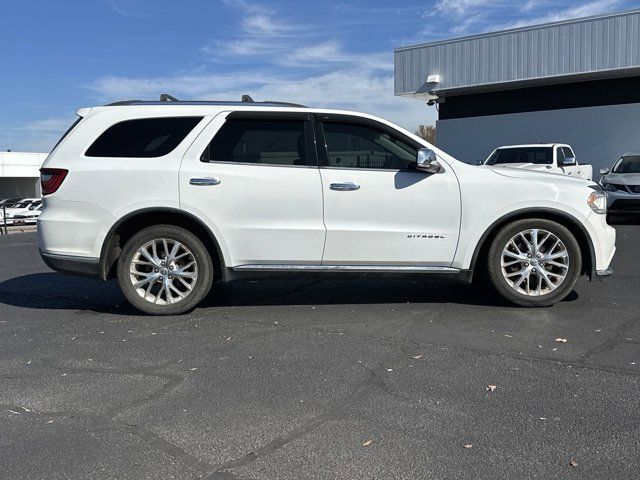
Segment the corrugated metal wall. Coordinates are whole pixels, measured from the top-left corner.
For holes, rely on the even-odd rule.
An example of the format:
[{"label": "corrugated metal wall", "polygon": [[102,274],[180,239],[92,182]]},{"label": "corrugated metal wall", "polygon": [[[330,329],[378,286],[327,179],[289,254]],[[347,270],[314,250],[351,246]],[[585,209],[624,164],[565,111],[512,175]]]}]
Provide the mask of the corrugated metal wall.
[{"label": "corrugated metal wall", "polygon": [[640,68],[640,11],[625,13],[526,28],[418,46],[400,48],[395,51],[395,94],[406,95],[420,91],[428,75],[439,74],[441,80],[436,90],[444,92],[448,89],[455,89],[502,83],[634,68]]}]

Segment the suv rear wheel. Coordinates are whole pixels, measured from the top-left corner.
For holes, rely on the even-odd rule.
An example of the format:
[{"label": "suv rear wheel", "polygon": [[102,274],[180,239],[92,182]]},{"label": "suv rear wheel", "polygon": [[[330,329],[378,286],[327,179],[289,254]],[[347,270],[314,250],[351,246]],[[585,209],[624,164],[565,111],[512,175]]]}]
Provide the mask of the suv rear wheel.
[{"label": "suv rear wheel", "polygon": [[531,307],[549,306],[565,298],[573,289],[581,272],[582,260],[580,247],[574,235],[563,225],[546,219],[524,219],[508,224],[498,232],[489,249],[487,267],[490,281],[499,294],[516,305]]},{"label": "suv rear wheel", "polygon": [[209,292],[213,279],[213,265],[210,256],[202,242],[193,234],[185,229],[170,225],[156,225],[142,230],[126,242],[118,261],[118,279],[122,292],[132,305],[143,312],[156,315],[172,315],[184,313],[196,307]]}]

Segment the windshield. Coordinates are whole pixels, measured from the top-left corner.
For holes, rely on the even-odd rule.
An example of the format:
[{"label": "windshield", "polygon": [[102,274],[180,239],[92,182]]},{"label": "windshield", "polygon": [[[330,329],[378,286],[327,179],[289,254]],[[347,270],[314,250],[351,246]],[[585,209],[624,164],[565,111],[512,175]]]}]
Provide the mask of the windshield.
[{"label": "windshield", "polygon": [[525,147],[521,148],[511,148],[497,149],[485,163],[487,165],[526,163],[549,165],[553,164],[553,151],[552,147]]},{"label": "windshield", "polygon": [[640,173],[640,156],[629,156],[620,158],[614,167],[612,171],[614,173],[619,173],[623,174],[628,173]]}]

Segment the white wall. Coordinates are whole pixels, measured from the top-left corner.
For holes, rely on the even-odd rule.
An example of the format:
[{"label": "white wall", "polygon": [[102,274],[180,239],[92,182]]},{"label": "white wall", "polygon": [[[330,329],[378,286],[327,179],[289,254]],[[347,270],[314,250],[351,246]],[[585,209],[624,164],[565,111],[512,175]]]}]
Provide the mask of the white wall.
[{"label": "white wall", "polygon": [[49,154],[43,153],[15,152],[0,152],[0,177],[25,178],[39,178],[40,175],[39,170],[46,157]]},{"label": "white wall", "polygon": [[460,160],[470,163],[485,159],[495,147],[502,145],[528,143],[567,143],[573,146],[579,162],[592,164],[594,168],[594,179],[599,178],[599,169],[609,167],[625,152],[640,152],[640,104],[617,105],[558,110],[441,120],[437,122],[437,145]]}]

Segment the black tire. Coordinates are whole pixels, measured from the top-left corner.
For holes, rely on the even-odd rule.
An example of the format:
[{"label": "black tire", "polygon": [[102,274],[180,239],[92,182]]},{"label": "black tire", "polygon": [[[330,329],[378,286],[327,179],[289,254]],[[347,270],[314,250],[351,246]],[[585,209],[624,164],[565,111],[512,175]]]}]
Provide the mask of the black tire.
[{"label": "black tire", "polygon": [[[574,288],[582,269],[582,255],[580,247],[574,235],[564,226],[556,222],[545,219],[523,219],[511,223],[503,227],[492,240],[489,250],[486,264],[489,281],[498,294],[513,304],[526,307],[543,307],[552,305],[564,299]],[[509,283],[503,274],[502,263],[503,250],[511,239],[519,233],[532,229],[539,229],[554,234],[562,243],[568,256],[568,266],[565,277],[554,290],[538,295],[528,295],[519,291]],[[538,275],[533,275],[532,286],[537,287],[536,279],[548,289],[547,284],[542,281]],[[518,264],[512,269],[528,268],[530,264]],[[552,269],[556,268],[547,264],[546,269]],[[559,272],[566,272],[562,268]],[[532,262],[530,267],[535,267]]]},{"label": "black tire", "polygon": [[[145,313],[155,315],[175,315],[184,313],[193,309],[203,300],[210,290],[214,276],[214,267],[210,256],[206,248],[197,236],[182,228],[171,225],[156,225],[142,230],[129,239],[125,245],[118,260],[117,271],[118,282],[125,297],[134,307]],[[161,292],[159,301],[165,304],[156,304],[142,297],[134,286],[130,272],[131,263],[140,248],[152,241],[166,239],[170,242],[179,242],[187,249],[190,255],[185,255],[180,261],[185,262],[193,260],[196,265],[190,268],[197,272],[197,277],[193,279],[186,279],[187,283],[193,281],[192,287],[183,298],[174,303],[165,302],[162,297],[166,297],[168,293]],[[147,282],[146,287],[152,284],[155,291],[159,290],[162,282]],[[143,267],[153,270],[153,267]],[[185,294],[186,289],[181,293]]]}]

